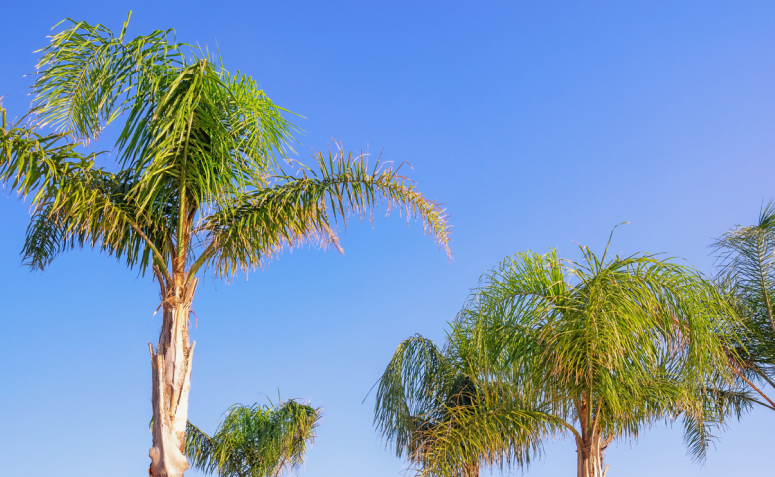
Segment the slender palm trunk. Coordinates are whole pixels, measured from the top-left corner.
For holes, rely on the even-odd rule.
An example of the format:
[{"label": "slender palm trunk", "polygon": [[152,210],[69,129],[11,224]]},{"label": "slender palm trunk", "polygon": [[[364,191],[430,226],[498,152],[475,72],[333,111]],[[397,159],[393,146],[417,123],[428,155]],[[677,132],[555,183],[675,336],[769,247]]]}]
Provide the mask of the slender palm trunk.
[{"label": "slender palm trunk", "polygon": [[172,292],[163,293],[163,323],[158,345],[155,354],[150,344],[151,350],[153,385],[152,399],[153,411],[153,447],[148,451],[151,461],[149,473],[152,477],[181,477],[189,466],[185,453],[185,439],[192,360],[194,347],[189,341],[188,327],[190,306],[196,287],[196,279],[187,288],[179,282],[173,286]]},{"label": "slender palm trunk", "polygon": [[604,466],[604,460],[603,455],[604,447],[602,435],[598,433],[584,436],[582,439],[576,438],[577,450],[577,477],[604,477],[607,472],[607,466]]}]

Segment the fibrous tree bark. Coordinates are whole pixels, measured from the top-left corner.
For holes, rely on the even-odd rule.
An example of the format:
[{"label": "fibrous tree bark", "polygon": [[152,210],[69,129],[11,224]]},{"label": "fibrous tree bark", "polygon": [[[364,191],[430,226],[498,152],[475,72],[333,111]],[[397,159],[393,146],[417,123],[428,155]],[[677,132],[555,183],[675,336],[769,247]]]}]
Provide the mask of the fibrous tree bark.
[{"label": "fibrous tree bark", "polygon": [[596,433],[592,435],[585,436],[581,439],[576,438],[577,450],[577,477],[605,477],[608,467],[604,465],[604,452],[606,445],[601,434]]},{"label": "fibrous tree bark", "polygon": [[577,477],[605,477],[608,467],[604,465],[604,452],[610,442],[610,438],[605,440],[599,427],[600,402],[595,410],[595,406],[589,407],[589,399],[582,397],[577,403],[577,411],[581,432],[575,435],[575,439],[577,447]]},{"label": "fibrous tree bark", "polygon": [[148,473],[154,477],[181,477],[190,466],[185,456],[185,439],[192,361],[195,342],[190,343],[188,329],[191,306],[197,283],[195,278],[186,286],[183,280],[177,278],[185,275],[181,269],[176,275],[175,281],[170,288],[166,287],[160,276],[163,316],[162,328],[156,352],[150,343],[152,370],[153,445],[149,451],[151,462]]}]

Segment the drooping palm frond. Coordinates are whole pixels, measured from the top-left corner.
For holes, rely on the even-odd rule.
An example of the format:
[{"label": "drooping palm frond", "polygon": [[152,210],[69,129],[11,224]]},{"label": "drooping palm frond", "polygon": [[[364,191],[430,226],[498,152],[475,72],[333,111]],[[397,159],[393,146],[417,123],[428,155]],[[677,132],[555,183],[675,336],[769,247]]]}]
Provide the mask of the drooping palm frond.
[{"label": "drooping palm frond", "polygon": [[397,456],[410,455],[416,452],[419,443],[417,431],[440,420],[443,409],[451,393],[452,385],[459,375],[443,352],[431,341],[417,335],[402,342],[399,346],[378,383],[374,422],[386,441],[395,443]]},{"label": "drooping palm frond", "polygon": [[36,99],[33,110],[37,112],[43,125],[50,124],[65,130],[72,130],[77,138],[97,137],[105,125],[109,124],[129,109],[145,109],[152,106],[155,93],[170,71],[180,67],[184,61],[182,45],[175,42],[173,30],[156,31],[127,42],[125,36],[131,12],[122,28],[121,34],[117,37],[108,28],[101,24],[93,25],[68,19],[61,22],[70,25],[53,36],[48,46],[36,52],[41,54],[37,67],[38,73],[34,88]]},{"label": "drooping palm frond", "polygon": [[387,443],[392,443],[399,457],[406,456],[419,475],[471,477],[478,474],[479,464],[498,465],[503,468],[512,465],[527,465],[533,455],[541,454],[542,440],[551,430],[563,425],[562,421],[540,409],[532,409],[524,397],[526,390],[518,396],[514,394],[508,403],[497,398],[504,395],[499,390],[478,388],[480,382],[470,373],[477,374],[477,370],[463,368],[448,351],[439,350],[433,342],[418,335],[403,342],[396,351],[378,384],[375,409],[375,424]]},{"label": "drooping palm frond", "polygon": [[143,268],[150,263],[156,263],[164,270],[164,241],[165,223],[138,209],[127,193],[131,187],[124,175],[110,173],[94,165],[95,153],[87,156],[75,151],[76,145],[64,134],[41,135],[17,123],[9,128],[3,120],[0,143],[5,154],[0,164],[0,180],[23,195],[33,193],[33,218],[29,226],[23,252],[24,260],[34,269],[43,269],[62,251],[69,247],[88,245],[99,248],[119,258],[124,257],[130,267],[139,262]]},{"label": "drooping palm frond", "polygon": [[449,476],[472,477],[478,475],[480,466],[488,466],[506,470],[515,467],[527,467],[535,456],[541,456],[544,439],[552,435],[565,425],[563,421],[550,414],[525,407],[525,402],[506,402],[502,401],[493,406],[485,404],[462,406],[450,406],[445,408],[446,420],[438,425],[418,430],[417,437],[423,443],[411,457],[411,462],[417,465],[417,476]]},{"label": "drooping palm frond", "polygon": [[355,156],[347,154],[340,148],[336,155],[329,150],[327,161],[319,152],[317,156],[320,173],[306,169],[301,177],[277,176],[275,185],[236,195],[230,206],[222,208],[206,217],[194,233],[203,236],[207,245],[198,262],[192,266],[192,273],[196,273],[200,267],[212,266],[220,275],[230,276],[240,268],[256,267],[285,249],[310,241],[322,244],[332,243],[341,250],[334,228],[340,220],[346,225],[348,217],[354,215],[371,215],[380,204],[386,204],[386,214],[396,207],[409,218],[420,218],[424,227],[449,254],[449,230],[444,212],[439,205],[423,196],[407,178],[390,168],[380,168],[378,163],[370,170],[363,155]]},{"label": "drooping palm frond", "polygon": [[290,399],[276,406],[255,405],[249,406],[235,405],[228,409],[212,438],[189,422],[186,433],[186,454],[193,466],[208,474],[215,474],[221,477],[271,477],[279,475],[285,471],[298,468],[303,462],[307,444],[313,442],[320,415],[319,410]]},{"label": "drooping palm frond", "polygon": [[738,386],[715,388],[709,386],[695,391],[703,397],[697,401],[701,405],[687,408],[683,410],[682,416],[684,431],[684,442],[691,456],[705,456],[708,448],[718,439],[714,433],[717,429],[724,429],[729,416],[739,419],[756,404],[757,400],[752,397],[749,391]]}]

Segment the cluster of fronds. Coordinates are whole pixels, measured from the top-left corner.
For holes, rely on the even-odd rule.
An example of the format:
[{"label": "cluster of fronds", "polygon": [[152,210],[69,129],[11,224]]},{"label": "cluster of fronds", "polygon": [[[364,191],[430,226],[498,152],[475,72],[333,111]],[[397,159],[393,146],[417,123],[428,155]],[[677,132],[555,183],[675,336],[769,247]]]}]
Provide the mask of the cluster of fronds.
[{"label": "cluster of fronds", "polygon": [[313,442],[320,415],[320,410],[293,400],[289,400],[276,406],[263,406],[256,404],[250,406],[234,405],[225,414],[216,431],[211,437],[189,422],[186,433],[186,454],[192,466],[208,474],[215,474],[221,477],[273,477],[297,468],[303,463],[307,444]]},{"label": "cluster of fronds", "polygon": [[[125,37],[127,23],[117,37],[103,25],[70,21],[69,26],[53,36],[50,45],[40,52],[31,125],[3,126],[0,137],[0,181],[24,195],[32,195],[33,215],[24,249],[24,258],[34,268],[45,268],[58,253],[70,247],[90,245],[126,261],[130,267],[137,266],[144,272],[152,266],[158,278],[167,281],[182,270],[173,266],[173,259],[184,259],[188,281],[207,266],[223,277],[261,265],[285,249],[305,243],[336,244],[336,223],[346,224],[348,215],[370,216],[382,203],[421,220],[425,228],[448,253],[449,229],[444,209],[418,192],[414,184],[391,167],[368,166],[365,155],[346,154],[341,150],[315,154],[317,172],[300,165],[292,175],[283,169],[296,129],[282,115],[288,112],[273,103],[249,75],[229,73],[218,60],[200,49],[176,42],[172,31],[156,31],[129,41]],[[116,144],[117,164],[111,169],[96,167],[93,154],[85,157],[78,150],[119,118],[123,119]],[[62,132],[45,135],[39,132],[47,124]]]}]

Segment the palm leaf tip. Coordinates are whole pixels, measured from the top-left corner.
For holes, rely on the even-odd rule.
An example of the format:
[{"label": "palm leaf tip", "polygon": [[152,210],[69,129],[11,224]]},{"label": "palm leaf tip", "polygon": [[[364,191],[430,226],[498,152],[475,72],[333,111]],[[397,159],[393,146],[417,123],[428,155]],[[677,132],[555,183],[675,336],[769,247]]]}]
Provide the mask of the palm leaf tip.
[{"label": "palm leaf tip", "polygon": [[449,245],[451,232],[448,215],[440,203],[430,200],[418,191],[415,183],[407,177],[399,173],[405,162],[396,168],[381,166],[381,156],[372,169],[368,164],[369,153],[361,151],[357,154],[346,152],[339,141],[334,152],[330,147],[326,158],[320,150],[315,155],[321,172],[320,177],[321,182],[328,185],[336,193],[328,197],[329,205],[334,219],[341,217],[346,224],[346,217],[353,214],[372,219],[379,203],[386,203],[386,216],[395,208],[406,214],[407,222],[413,218],[421,220],[425,231],[442,247],[451,259],[452,255]]}]

